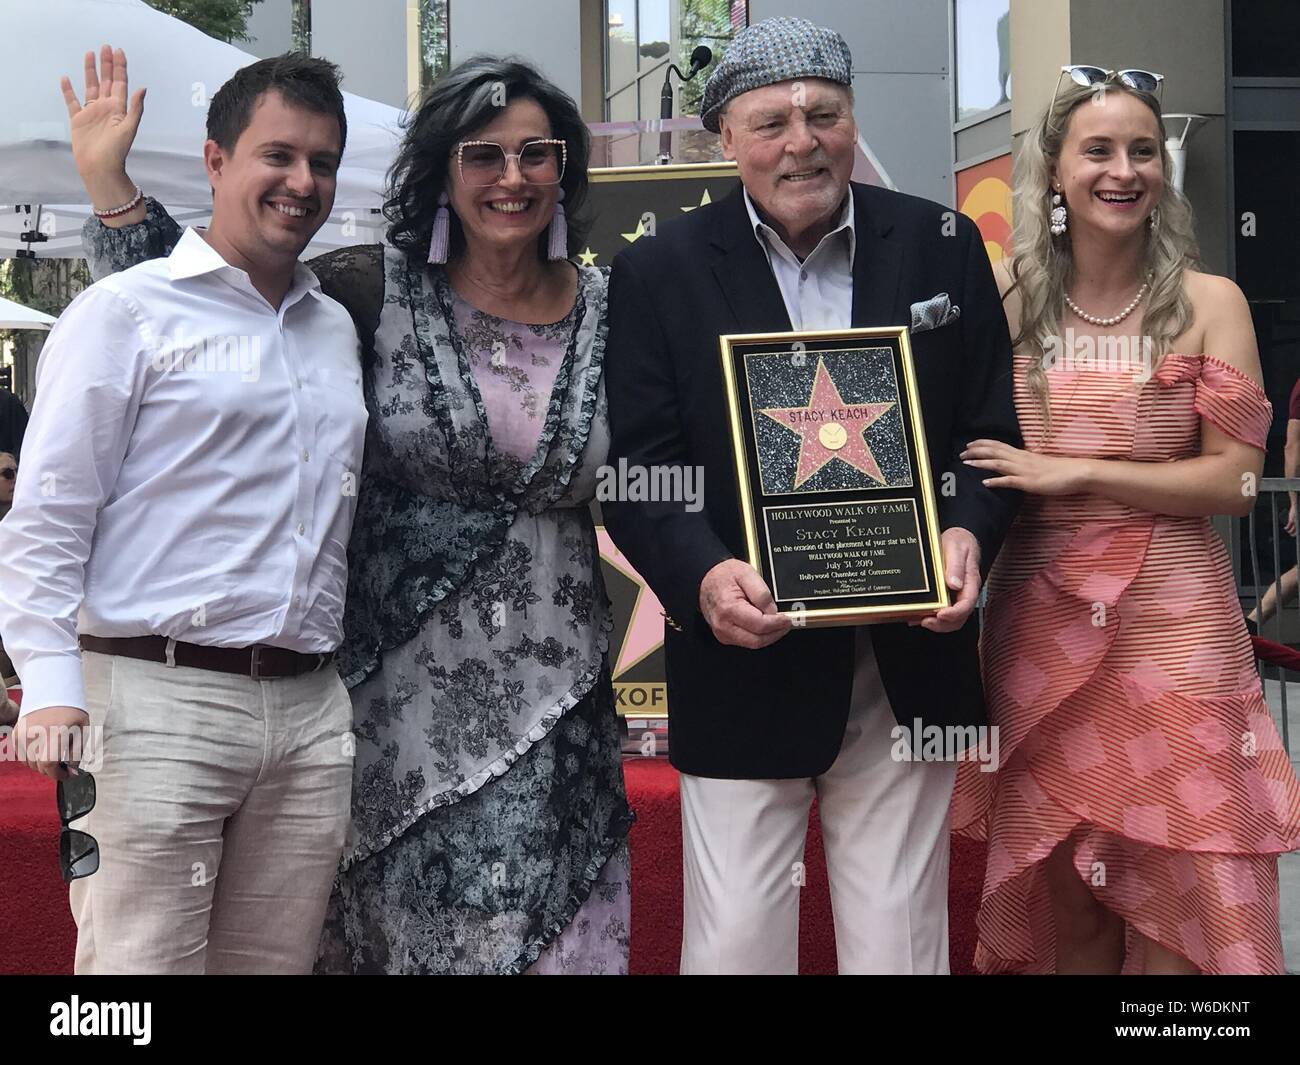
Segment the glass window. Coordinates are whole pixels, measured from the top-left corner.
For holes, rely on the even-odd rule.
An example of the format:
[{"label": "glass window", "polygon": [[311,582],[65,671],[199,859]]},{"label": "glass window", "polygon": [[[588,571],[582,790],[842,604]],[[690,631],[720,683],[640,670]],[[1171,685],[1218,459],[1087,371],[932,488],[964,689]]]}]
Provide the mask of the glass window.
[{"label": "glass window", "polygon": [[[615,137],[609,147],[610,157],[606,165],[617,166],[637,165],[643,162],[640,155],[641,137],[635,133]],[[631,85],[614,95],[608,102],[608,120],[612,122],[622,122],[637,121],[638,115],[637,86]]]},{"label": "glass window", "polygon": [[[1295,174],[1300,166],[1300,131],[1237,131],[1233,133],[1235,180],[1235,215],[1238,220],[1236,236],[1236,280],[1250,299],[1284,299],[1300,301],[1300,244],[1295,240],[1300,231],[1300,201],[1296,198],[1293,184],[1278,180],[1279,175]],[[1246,211],[1252,212],[1254,221],[1248,235],[1241,233],[1245,225],[1240,220]],[[1300,335],[1300,329],[1293,325],[1293,330]]]},{"label": "glass window", "polygon": [[1294,0],[1232,0],[1232,74],[1238,77],[1300,77],[1300,5]]},{"label": "glass window", "polygon": [[606,91],[610,92],[621,88],[633,81],[637,73],[637,33],[636,0],[608,0],[606,5],[607,19],[607,60]]},{"label": "glass window", "polygon": [[[690,54],[701,44],[711,48],[715,63],[735,35],[748,24],[748,0],[606,0],[606,113],[608,120],[645,119],[658,118],[665,61],[675,62],[681,70],[689,70]],[[675,115],[697,115],[703,90],[711,65],[684,84],[673,78],[676,100]],[[631,86],[635,90],[625,95],[621,91]],[[628,114],[633,107],[638,113]]]},{"label": "glass window", "polygon": [[661,63],[671,50],[670,13],[670,0],[640,0],[638,15],[638,51],[641,71],[647,70]]},{"label": "glass window", "polygon": [[[658,118],[660,114],[663,72],[661,71],[655,76],[642,78],[639,83],[640,117],[644,119]],[[672,84],[677,84],[674,76]]]},{"label": "glass window", "polygon": [[1009,0],[956,0],[955,9],[956,45],[955,50],[957,100],[956,119],[959,123],[1010,101],[1010,59]]},{"label": "glass window", "polygon": [[629,86],[618,93],[609,100],[609,122],[623,122],[636,121],[638,117],[638,111],[637,90],[635,86]]}]

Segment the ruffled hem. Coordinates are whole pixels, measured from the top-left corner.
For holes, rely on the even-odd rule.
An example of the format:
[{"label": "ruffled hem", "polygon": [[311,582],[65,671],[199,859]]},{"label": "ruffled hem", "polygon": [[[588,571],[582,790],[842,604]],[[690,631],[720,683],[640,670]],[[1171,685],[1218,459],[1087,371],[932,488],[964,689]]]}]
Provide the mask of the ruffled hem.
[{"label": "ruffled hem", "polygon": [[[982,651],[991,722],[999,728],[1002,765],[1009,766],[1022,756],[1033,769],[1037,789],[1082,819],[1144,844],[1195,851],[1282,854],[1300,844],[1300,791],[1254,675],[1244,662],[1240,689],[1230,695],[1198,696],[1161,688],[1163,677],[1155,667],[1149,687],[1141,673],[1117,673],[1108,663],[1121,626],[1121,602],[1145,561],[1153,524],[1135,521],[1124,527],[1094,524],[1083,527],[1050,564],[1019,586],[998,592],[989,605]],[[987,818],[998,790],[995,775],[974,772],[959,770],[952,806],[953,830],[978,839],[987,838]]]},{"label": "ruffled hem", "polygon": [[457,803],[476,792],[490,781],[502,776],[535,745],[546,737],[574,706],[590,692],[601,676],[604,667],[603,656],[580,675],[572,688],[551,706],[525,734],[493,761],[452,788],[439,792],[414,808],[372,842],[360,840],[350,851],[346,849],[340,861],[340,872],[353,865],[380,852],[422,818],[434,810]]},{"label": "ruffled hem", "polygon": [[[1188,852],[1233,855],[1279,855],[1300,847],[1300,791],[1262,696],[1248,694],[1215,700],[1168,693],[1142,706],[1155,720],[1188,721],[1195,715],[1197,723],[1179,731],[1189,733],[1192,746],[1227,744],[1213,753],[1200,749],[1188,758],[1161,741],[1147,743],[1153,732],[1133,735],[1125,744],[1134,759],[1169,760],[1165,766],[1151,770],[1151,782],[1109,777],[1107,790],[1094,785],[1090,770],[1072,774],[1056,755],[1065,738],[1059,729],[1042,746],[1051,752],[1051,767],[1035,774],[1040,787],[1054,802],[1083,820],[1134,843]],[[1135,704],[1123,698],[1125,678],[1100,670],[1088,695],[1108,705],[1137,712]],[[1240,755],[1239,736],[1251,734],[1257,747],[1253,756]],[[1177,774],[1177,783],[1169,783],[1169,774]],[[1035,754],[1029,753],[1029,765],[1035,765]]]},{"label": "ruffled hem", "polygon": [[[1057,846],[1073,838],[1072,866],[1082,882],[1106,909],[1124,921],[1126,930],[1124,973],[1140,973],[1143,961],[1135,931],[1211,975],[1277,973],[1282,970],[1275,855],[1191,852],[1155,847],[1114,833],[1059,806],[1034,805],[1032,831],[1024,827],[1029,818],[1025,798],[1039,790],[1031,772],[1022,766],[1010,787],[1015,792],[999,815],[1019,828],[1025,847],[1014,857],[1000,842],[990,846],[985,887],[977,920],[979,935],[975,956],[976,969],[985,974],[1047,974],[1056,970],[1055,929],[1042,865]],[[995,840],[1007,833],[994,831]]]},{"label": "ruffled hem", "polygon": [[626,839],[635,820],[635,815],[629,808],[625,815],[619,818],[612,834],[606,837],[596,855],[589,862],[576,888],[570,895],[560,916],[535,940],[527,945],[516,960],[501,971],[501,975],[519,975],[535,962],[541,955],[572,922],[589,898],[596,882],[600,879],[605,867]]},{"label": "ruffled hem", "polygon": [[[990,605],[982,650],[991,717],[1001,732],[1002,770],[980,775],[973,764],[959,764],[952,819],[954,832],[989,842],[977,964],[985,972],[1046,972],[1055,968],[1054,932],[1041,864],[1057,845],[1078,832],[1074,866],[1086,883],[1095,860],[1110,865],[1110,886],[1089,884],[1102,903],[1147,937],[1210,972],[1273,971],[1275,963],[1276,857],[1300,843],[1300,791],[1250,667],[1243,662],[1238,691],[1204,697],[1166,688],[1160,670],[1118,672],[1109,665],[1123,615],[1121,605],[1151,548],[1152,522],[1134,520],[1124,525],[1095,522],[1082,526],[1032,578],[1000,588]],[[1254,736],[1255,750],[1240,748],[1247,736]],[[1231,669],[1232,651],[1219,669]]]}]

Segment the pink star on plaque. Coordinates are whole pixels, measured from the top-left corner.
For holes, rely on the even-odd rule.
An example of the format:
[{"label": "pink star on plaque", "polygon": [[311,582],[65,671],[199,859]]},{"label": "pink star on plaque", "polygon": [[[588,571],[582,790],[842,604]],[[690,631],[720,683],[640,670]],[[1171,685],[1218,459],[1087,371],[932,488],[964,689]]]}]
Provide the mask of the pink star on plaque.
[{"label": "pink star on plaque", "polygon": [[887,482],[864,436],[865,430],[894,406],[894,402],[857,404],[845,404],[822,359],[818,358],[812,392],[807,406],[800,408],[764,408],[759,412],[802,437],[794,487],[798,488],[834,458],[839,458],[882,485]]}]

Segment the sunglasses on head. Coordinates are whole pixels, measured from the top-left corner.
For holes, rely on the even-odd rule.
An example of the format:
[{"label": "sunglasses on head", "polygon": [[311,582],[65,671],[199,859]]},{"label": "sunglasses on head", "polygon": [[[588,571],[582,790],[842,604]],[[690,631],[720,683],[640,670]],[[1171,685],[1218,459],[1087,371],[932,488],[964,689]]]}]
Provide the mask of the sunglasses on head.
[{"label": "sunglasses on head", "polygon": [[1135,90],[1153,95],[1159,95],[1164,78],[1162,74],[1137,69],[1109,70],[1090,65],[1067,65],[1062,67],[1049,111],[1051,113],[1060,89],[1061,77],[1068,74],[1074,83],[1086,87],[1103,85],[1113,80]]}]

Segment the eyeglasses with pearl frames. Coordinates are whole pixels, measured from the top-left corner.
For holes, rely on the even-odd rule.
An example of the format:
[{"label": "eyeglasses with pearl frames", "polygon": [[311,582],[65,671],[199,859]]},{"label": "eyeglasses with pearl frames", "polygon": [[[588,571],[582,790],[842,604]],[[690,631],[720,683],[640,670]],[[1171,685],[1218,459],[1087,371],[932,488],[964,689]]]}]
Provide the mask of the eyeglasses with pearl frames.
[{"label": "eyeglasses with pearl frames", "polygon": [[567,159],[567,145],[563,139],[537,139],[524,144],[517,153],[506,152],[503,146],[495,142],[478,140],[461,142],[456,148],[458,171],[464,184],[471,187],[490,187],[500,182],[505,176],[511,158],[516,160],[520,174],[526,182],[536,185],[558,184],[563,176]]}]

